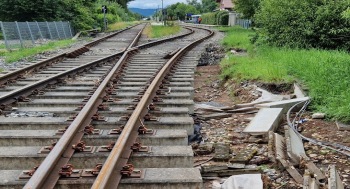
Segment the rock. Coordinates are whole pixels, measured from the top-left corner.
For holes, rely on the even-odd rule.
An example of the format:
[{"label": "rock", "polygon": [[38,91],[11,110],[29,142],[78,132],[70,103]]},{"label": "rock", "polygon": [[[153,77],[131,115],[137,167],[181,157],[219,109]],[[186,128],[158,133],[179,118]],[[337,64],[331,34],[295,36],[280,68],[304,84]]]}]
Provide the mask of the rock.
[{"label": "rock", "polygon": [[235,169],[241,169],[245,168],[245,164],[237,163],[231,163],[233,164],[228,164],[228,168]]},{"label": "rock", "polygon": [[225,189],[263,189],[263,183],[261,178],[261,174],[245,174],[241,175],[235,175],[230,177],[222,184],[222,188]]},{"label": "rock", "polygon": [[325,114],[323,113],[315,113],[312,115],[312,119],[324,119],[325,118]]},{"label": "rock", "polygon": [[215,154],[213,158],[214,161],[225,161],[229,160],[231,156],[230,155],[230,149],[228,144],[225,144],[219,143],[215,145],[214,146],[215,150]]},{"label": "rock", "polygon": [[197,149],[194,149],[195,154],[198,155],[207,155],[212,153],[213,151],[214,153],[214,149],[213,144],[211,144],[207,143],[209,144],[201,144],[197,147],[195,148]]},{"label": "rock", "polygon": [[317,154],[310,154],[309,157],[314,158],[318,156]]},{"label": "rock", "polygon": [[209,162],[211,163],[206,163],[201,166],[202,173],[206,173],[214,171],[224,170],[228,169],[228,167],[227,163],[219,162]]}]

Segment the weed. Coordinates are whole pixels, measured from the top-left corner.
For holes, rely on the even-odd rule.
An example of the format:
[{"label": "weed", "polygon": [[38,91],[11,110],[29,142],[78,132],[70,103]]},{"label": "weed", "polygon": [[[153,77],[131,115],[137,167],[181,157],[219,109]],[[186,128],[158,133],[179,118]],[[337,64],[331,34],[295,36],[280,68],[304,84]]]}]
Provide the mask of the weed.
[{"label": "weed", "polygon": [[263,45],[259,46],[255,46],[249,42],[249,36],[254,32],[251,30],[246,30],[234,27],[232,28],[224,28],[229,31],[227,37],[223,40],[223,44],[228,48],[243,48],[248,50],[248,56],[236,56],[229,54],[227,59],[224,59],[221,63],[222,71],[221,78],[232,78],[239,81],[244,80],[254,80],[266,82],[291,82],[296,80],[301,81],[309,87],[309,96],[313,98],[312,108],[325,113],[331,118],[346,122],[350,122],[350,93],[347,92],[350,85],[350,54],[343,51],[331,51],[315,49],[300,49],[280,48]]},{"label": "weed", "polygon": [[27,57],[33,56],[33,55],[47,51],[68,46],[75,42],[74,41],[69,39],[67,40],[63,40],[51,42],[48,43],[43,45],[31,48],[23,48],[16,51],[7,52],[0,54],[5,57],[5,62],[7,63],[11,63]]},{"label": "weed", "polygon": [[147,25],[143,33],[149,37],[150,38],[158,38],[175,34],[181,31],[181,27],[177,25],[167,26],[153,26]]}]

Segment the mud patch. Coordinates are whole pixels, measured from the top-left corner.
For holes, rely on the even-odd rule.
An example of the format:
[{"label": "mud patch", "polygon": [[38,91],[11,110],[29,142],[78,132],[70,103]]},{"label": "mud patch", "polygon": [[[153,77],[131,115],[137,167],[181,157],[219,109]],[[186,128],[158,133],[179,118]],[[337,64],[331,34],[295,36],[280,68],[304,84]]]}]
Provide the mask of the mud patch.
[{"label": "mud patch", "polygon": [[270,92],[274,94],[288,94],[293,93],[293,84],[291,83],[256,83],[257,86]]}]

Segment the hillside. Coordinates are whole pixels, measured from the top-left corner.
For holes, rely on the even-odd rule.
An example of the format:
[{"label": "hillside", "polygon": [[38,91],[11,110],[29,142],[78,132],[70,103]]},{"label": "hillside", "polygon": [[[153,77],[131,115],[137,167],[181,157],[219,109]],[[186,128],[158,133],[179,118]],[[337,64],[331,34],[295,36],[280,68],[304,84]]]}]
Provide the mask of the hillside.
[{"label": "hillside", "polygon": [[129,8],[130,11],[136,13],[137,13],[143,16],[148,17],[154,14],[157,9],[147,9],[133,8]]}]

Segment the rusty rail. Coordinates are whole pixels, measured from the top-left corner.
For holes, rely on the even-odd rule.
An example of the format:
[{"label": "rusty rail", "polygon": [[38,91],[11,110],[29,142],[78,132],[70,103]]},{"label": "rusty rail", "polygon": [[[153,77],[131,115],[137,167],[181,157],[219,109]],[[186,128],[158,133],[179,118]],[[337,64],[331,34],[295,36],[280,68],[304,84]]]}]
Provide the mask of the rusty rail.
[{"label": "rusty rail", "polygon": [[[136,38],[129,46],[129,50],[126,51],[108,74],[94,93],[78,115],[67,129],[63,135],[52,150],[44,160],[24,187],[28,189],[37,188],[53,188],[59,178],[59,169],[68,162],[74,151],[73,149],[69,148],[72,144],[75,144],[79,142],[83,135],[83,132],[77,132],[79,131],[91,122],[91,116],[97,112],[98,107],[102,102],[103,95],[105,95],[105,90],[109,85],[110,81],[116,76],[118,69],[119,71],[130,55],[129,53],[138,49],[138,47],[132,47],[137,43],[138,39],[141,35],[141,30]],[[166,41],[173,40],[179,36],[161,40]],[[154,45],[158,43],[152,44]]]},{"label": "rusty rail", "polygon": [[156,92],[165,76],[167,75],[171,68],[181,56],[183,56],[186,52],[197,44],[206,39],[210,37],[214,34],[211,30],[200,28],[210,32],[209,35],[190,44],[183,48],[170,59],[163,67],[152,82],[139,102],[136,107],[133,113],[124,127],[123,131],[116,142],[111,152],[103,166],[92,187],[94,189],[113,189],[117,188],[122,177],[121,173],[122,167],[126,165],[131,155],[132,151],[131,147],[136,140],[138,133],[138,126],[142,124],[140,118],[145,116],[148,111],[146,107],[151,103],[153,98],[156,96]]},{"label": "rusty rail", "polygon": [[[125,64],[123,60],[127,58],[127,54],[125,52],[106,77],[74,120],[70,125],[52,150],[37,169],[34,174],[31,178],[26,184],[24,188],[53,188],[60,177],[59,172],[60,168],[68,163],[69,160],[74,153],[74,149],[68,148],[74,144],[76,144],[80,141],[84,134],[83,132],[77,132],[85,127],[91,123],[91,117],[97,112],[98,106],[102,103],[102,99],[105,94],[105,90],[109,84],[110,80],[114,77],[116,72],[121,69],[122,65]],[[130,45],[129,47],[135,45],[137,41],[141,36],[142,30],[141,30]]]},{"label": "rusty rail", "polygon": [[93,46],[109,38],[113,37],[118,34],[131,28],[137,26],[136,24],[135,26],[129,27],[122,30],[120,30],[114,33],[88,43],[83,46],[69,52],[60,54],[53,57],[25,67],[8,73],[4,75],[0,76],[0,87],[5,85],[13,80],[16,80],[21,78],[25,76],[24,75],[37,70],[41,69],[57,62],[59,62],[68,57],[76,57],[82,54],[87,51]]}]

